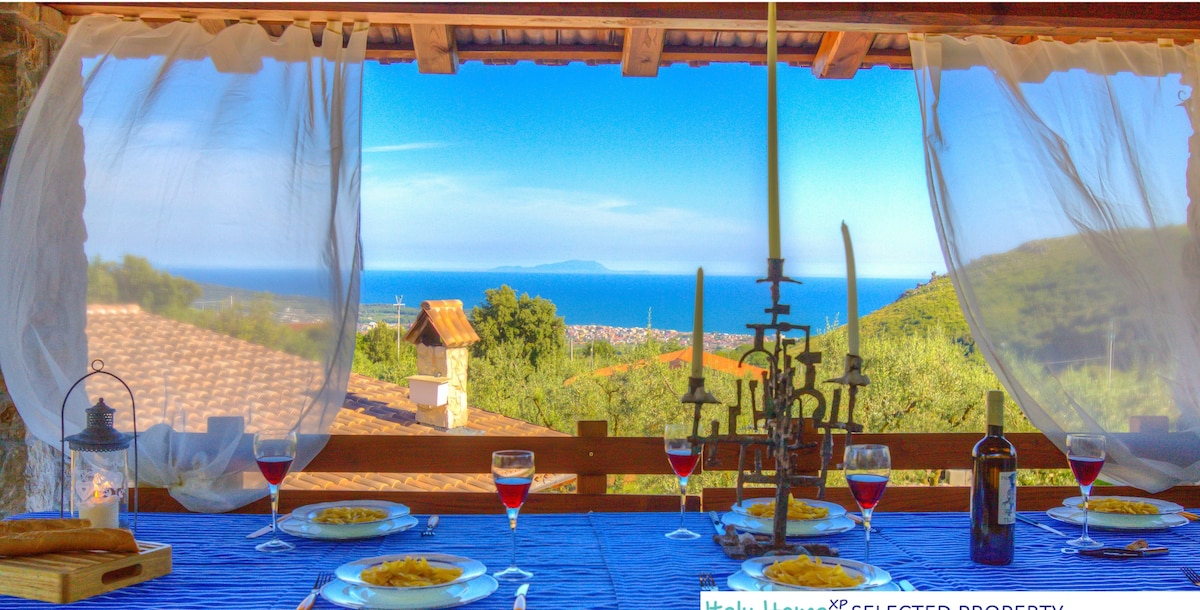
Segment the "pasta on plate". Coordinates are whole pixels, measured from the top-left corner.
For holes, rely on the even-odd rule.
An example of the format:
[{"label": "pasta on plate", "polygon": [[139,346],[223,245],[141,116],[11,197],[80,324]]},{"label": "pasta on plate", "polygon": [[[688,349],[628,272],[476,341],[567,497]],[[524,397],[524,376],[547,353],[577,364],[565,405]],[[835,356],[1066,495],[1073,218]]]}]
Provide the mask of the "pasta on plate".
[{"label": "pasta on plate", "polygon": [[455,567],[445,568],[430,565],[424,557],[406,557],[402,560],[389,561],[364,569],[361,574],[361,579],[371,585],[393,587],[417,587],[443,584],[453,581],[463,574],[463,569]]},{"label": "pasta on plate", "polygon": [[[829,509],[824,507],[815,507],[793,497],[789,496],[788,503],[788,520],[804,520],[823,519],[829,516]],[[755,504],[746,508],[746,512],[754,517],[767,518],[774,518],[775,502],[768,503]]]},{"label": "pasta on plate", "polygon": [[774,563],[762,572],[773,581],[786,585],[816,588],[847,588],[857,586],[866,580],[861,576],[848,574],[841,565],[826,565],[818,558],[811,558],[807,556],[801,556],[794,559]]},{"label": "pasta on plate", "polygon": [[1143,502],[1125,500],[1114,498],[1090,498],[1084,506],[1088,510],[1107,513],[1135,515],[1154,515],[1159,514],[1158,508],[1151,504]]},{"label": "pasta on plate", "polygon": [[365,507],[332,507],[321,510],[311,521],[323,524],[351,524],[375,522],[385,519],[388,515],[387,511],[381,509]]}]

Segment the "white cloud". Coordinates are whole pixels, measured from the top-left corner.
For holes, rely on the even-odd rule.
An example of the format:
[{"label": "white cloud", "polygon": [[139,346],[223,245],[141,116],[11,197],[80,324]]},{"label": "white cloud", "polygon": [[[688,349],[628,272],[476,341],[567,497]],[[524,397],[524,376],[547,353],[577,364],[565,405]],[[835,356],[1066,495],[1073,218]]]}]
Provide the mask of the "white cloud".
[{"label": "white cloud", "polygon": [[364,147],[361,151],[366,154],[396,152],[442,148],[448,147],[448,143],[438,142],[414,142],[410,143]]},{"label": "white cloud", "polygon": [[386,180],[371,180],[363,185],[363,240],[368,267],[485,268],[508,264],[535,264],[571,259],[596,260],[619,269],[690,268],[703,261],[718,263],[738,259],[754,230],[750,223],[735,216],[719,216],[687,208],[659,206],[602,193],[543,188],[515,187],[502,184],[501,175],[426,175]]}]

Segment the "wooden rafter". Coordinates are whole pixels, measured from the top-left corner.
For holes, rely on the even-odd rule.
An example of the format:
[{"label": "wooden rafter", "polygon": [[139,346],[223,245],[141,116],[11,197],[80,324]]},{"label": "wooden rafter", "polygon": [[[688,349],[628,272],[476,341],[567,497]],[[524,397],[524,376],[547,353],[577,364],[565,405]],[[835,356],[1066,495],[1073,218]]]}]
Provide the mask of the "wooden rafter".
[{"label": "wooden rafter", "polygon": [[663,50],[665,30],[661,28],[648,28],[634,27],[626,30],[621,60],[622,64],[622,72],[624,76],[657,76]]},{"label": "wooden rafter", "polygon": [[205,19],[199,19],[198,22],[205,31],[211,34],[217,34],[227,26],[223,19],[215,19],[207,18]]},{"label": "wooden rafter", "polygon": [[[66,15],[83,15],[95,12],[174,20],[182,16],[236,20],[250,18],[263,22],[291,22],[299,16],[314,21],[368,21],[374,24],[452,24],[460,27],[614,29],[649,27],[669,29],[766,31],[765,9],[762,3],[257,3],[149,3],[141,4],[100,3],[96,4],[48,3]],[[985,34],[1001,36],[1037,35],[1186,40],[1200,38],[1200,7],[1189,3],[782,3],[779,8],[779,32],[862,31],[880,33],[944,33],[956,35]]]},{"label": "wooden rafter", "polygon": [[394,45],[396,42],[396,33],[393,26],[381,26],[380,28],[381,44],[390,45]]},{"label": "wooden rafter", "polygon": [[[622,63],[624,75],[654,76],[661,65],[683,62],[696,66],[724,62],[764,63],[765,4],[759,3],[580,2],[576,3],[438,3],[162,3],[151,1],[141,4],[99,3],[48,3],[69,18],[98,12],[140,18],[152,24],[186,18],[198,19],[212,31],[219,24],[254,20],[271,32],[297,21],[310,22],[317,40],[326,22],[370,22],[366,58],[381,61],[417,61],[423,73],[454,73],[459,60],[503,64],[532,60],[544,64],[589,63]],[[1169,39],[1184,45],[1200,38],[1200,4],[1178,3],[781,3],[778,10],[779,60],[795,66],[811,66],[820,78],[851,78],[859,68],[880,65],[911,67],[905,34],[994,35],[1022,44],[1046,36],[1065,43],[1096,39],[1151,41]],[[496,38],[480,32],[510,33]]]},{"label": "wooden rafter", "polygon": [[[552,64],[580,61],[592,64],[616,64],[622,62],[624,48],[610,45],[460,45],[456,48],[459,61],[478,61],[501,64],[524,60]],[[713,47],[664,46],[659,64],[685,63],[694,65],[712,62],[765,64],[766,58],[763,49],[733,47]],[[863,65],[867,67],[878,65],[896,68],[911,68],[912,60],[908,50],[878,49],[870,52],[863,60]],[[376,45],[367,50],[367,59],[383,61],[412,61],[416,59],[414,48],[404,45]],[[790,65],[804,67],[813,65],[817,57],[816,50],[781,49],[778,55],[779,61]]]},{"label": "wooden rafter", "polygon": [[[728,63],[743,62],[761,64],[766,64],[766,52],[760,48],[730,47],[708,48],[671,46],[664,49],[663,56],[663,63],[692,63],[704,61]],[[884,65],[895,67],[911,67],[912,63],[911,55],[907,49],[873,49],[862,62],[867,66]],[[816,49],[808,50],[793,48],[779,48],[778,53],[778,61],[795,66],[811,66],[817,59]]]},{"label": "wooden rafter", "polygon": [[844,79],[853,78],[864,61],[871,47],[876,34],[861,32],[826,32],[823,37],[812,65],[813,74],[819,78]]},{"label": "wooden rafter", "polygon": [[455,36],[453,26],[442,24],[412,24],[413,47],[419,71],[428,74],[454,74],[457,68],[458,60]]}]

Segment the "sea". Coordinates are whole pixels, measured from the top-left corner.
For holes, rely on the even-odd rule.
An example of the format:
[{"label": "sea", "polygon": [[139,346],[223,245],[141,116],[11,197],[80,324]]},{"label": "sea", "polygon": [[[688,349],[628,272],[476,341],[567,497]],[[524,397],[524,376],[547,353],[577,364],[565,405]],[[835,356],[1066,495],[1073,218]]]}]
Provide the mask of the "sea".
[{"label": "sea", "polygon": [[[518,293],[550,299],[568,325],[600,325],[617,327],[691,331],[695,293],[695,275],[519,273],[364,270],[359,298],[362,304],[394,304],[399,297],[407,307],[418,307],[423,300],[460,299],[467,310],[484,302],[486,290],[508,285]],[[753,277],[707,275],[704,288],[704,324],[706,332],[749,334],[745,325],[770,321],[764,310],[770,306],[769,286]],[[782,284],[781,302],[791,306],[791,314],[785,319],[797,325],[809,325],[817,335],[829,325],[846,323],[847,289],[845,278],[815,278],[797,278],[802,284]],[[303,272],[214,269],[172,269],[168,271],[195,281],[252,290],[307,296],[322,296],[313,290],[312,274]],[[929,279],[884,279],[876,278],[858,280],[859,313],[862,317],[895,301],[902,293]]]}]

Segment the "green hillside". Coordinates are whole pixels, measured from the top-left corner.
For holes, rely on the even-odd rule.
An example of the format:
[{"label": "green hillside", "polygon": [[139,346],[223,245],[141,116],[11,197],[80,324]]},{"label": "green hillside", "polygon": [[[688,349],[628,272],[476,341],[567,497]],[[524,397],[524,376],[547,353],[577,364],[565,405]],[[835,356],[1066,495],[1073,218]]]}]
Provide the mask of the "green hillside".
[{"label": "green hillside", "polygon": [[894,337],[926,332],[932,329],[940,330],[950,339],[962,342],[970,342],[970,333],[962,313],[950,277],[944,275],[933,278],[930,282],[905,292],[893,303],[863,318],[860,330],[866,335],[877,337]]},{"label": "green hillside", "polygon": [[[1156,300],[1143,298],[1124,300],[1117,296],[1123,293],[1140,295],[1167,294],[1171,289],[1154,283],[1173,280],[1173,274],[1160,273],[1160,266],[1180,266],[1178,255],[1189,235],[1185,226],[1173,226],[1130,233],[1114,245],[1105,240],[1077,236],[1031,242],[1008,252],[981,258],[966,268],[982,307],[981,316],[991,326],[1012,329],[1004,336],[1008,350],[1037,362],[1055,362],[1087,355],[1104,358],[1110,342],[1152,348],[1165,342],[1138,320],[1158,317]],[[1125,267],[1133,280],[1123,280],[1105,271],[1098,259],[1106,259]],[[1133,266],[1134,260],[1151,260],[1151,267],[1139,269]],[[1118,352],[1115,366],[1124,369],[1136,364],[1121,360]]]},{"label": "green hillside", "polygon": [[[1000,388],[999,381],[977,351],[958,303],[954,288],[948,276],[938,276],[928,283],[906,292],[895,302],[863,318],[860,352],[864,360],[863,370],[873,382],[859,394],[860,404],[856,418],[871,432],[980,432],[984,427],[983,398],[987,390]],[[825,355],[818,378],[825,379],[840,375],[846,348],[845,326],[827,330],[816,342]],[[1007,429],[1012,430],[1032,430],[1015,404],[1011,402],[1006,407]]]}]

